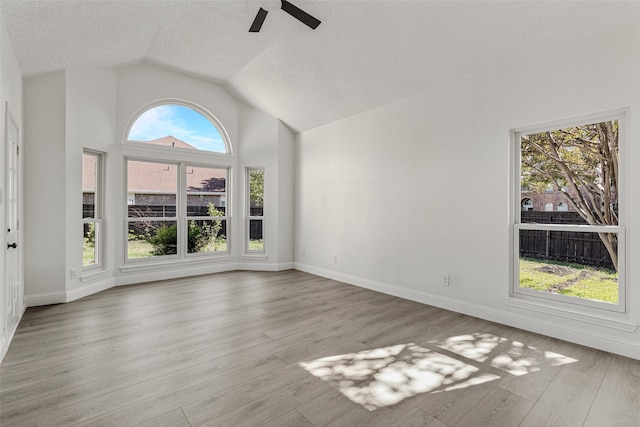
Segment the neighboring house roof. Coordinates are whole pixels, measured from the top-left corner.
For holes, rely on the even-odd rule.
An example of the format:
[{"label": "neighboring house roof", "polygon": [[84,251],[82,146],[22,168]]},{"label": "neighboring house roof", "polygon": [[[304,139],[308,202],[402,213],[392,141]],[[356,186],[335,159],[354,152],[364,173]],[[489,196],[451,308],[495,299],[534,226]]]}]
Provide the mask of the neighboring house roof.
[{"label": "neighboring house roof", "polygon": [[[134,161],[128,161],[128,180],[127,187],[129,193],[142,193],[146,194],[159,193],[175,193],[177,188],[177,165],[171,164]],[[187,172],[186,176],[188,192],[225,192],[227,170],[223,168],[212,168],[187,165]],[[83,191],[92,192],[95,188],[95,165],[90,156],[83,156]],[[172,136],[168,136],[159,139],[143,142],[163,146],[174,146],[179,148],[194,149],[196,148]]]},{"label": "neighboring house roof", "polygon": [[186,149],[196,149],[195,147],[170,135],[165,137],[153,140],[146,141],[132,140],[130,141],[156,145],[174,147]]}]

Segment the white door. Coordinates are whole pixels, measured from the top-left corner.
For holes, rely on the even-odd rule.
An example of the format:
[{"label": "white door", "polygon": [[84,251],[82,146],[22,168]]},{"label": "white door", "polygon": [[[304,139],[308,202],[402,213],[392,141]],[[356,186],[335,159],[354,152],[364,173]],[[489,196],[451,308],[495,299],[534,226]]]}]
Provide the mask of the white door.
[{"label": "white door", "polygon": [[7,246],[5,252],[5,287],[5,324],[10,334],[14,331],[21,314],[22,288],[22,276],[20,268],[20,262],[21,246],[19,229],[20,225],[19,220],[20,216],[19,205],[20,164],[19,159],[19,127],[6,104],[5,127],[5,181],[6,189],[5,200],[6,238]]}]

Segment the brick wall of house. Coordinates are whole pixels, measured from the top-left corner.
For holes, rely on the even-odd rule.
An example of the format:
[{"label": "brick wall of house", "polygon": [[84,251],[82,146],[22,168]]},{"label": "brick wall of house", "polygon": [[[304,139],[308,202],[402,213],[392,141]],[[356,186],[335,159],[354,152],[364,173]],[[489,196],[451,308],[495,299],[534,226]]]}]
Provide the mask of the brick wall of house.
[{"label": "brick wall of house", "polygon": [[550,210],[546,208],[548,204],[552,204],[552,211],[556,211],[563,210],[560,204],[563,203],[566,211],[575,212],[575,210],[571,204],[567,200],[563,193],[556,191],[551,192],[545,192],[541,193],[533,192],[521,192],[521,207],[526,199],[530,199],[533,204],[533,208],[529,210],[538,211],[543,211]]}]

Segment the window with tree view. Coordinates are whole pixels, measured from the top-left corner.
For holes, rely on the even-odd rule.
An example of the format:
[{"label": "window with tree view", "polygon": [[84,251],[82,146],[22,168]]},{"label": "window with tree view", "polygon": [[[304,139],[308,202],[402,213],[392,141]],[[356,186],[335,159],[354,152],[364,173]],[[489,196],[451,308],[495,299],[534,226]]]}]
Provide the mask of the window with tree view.
[{"label": "window with tree view", "polygon": [[617,115],[587,122],[574,122],[563,126],[540,128],[515,132],[515,140],[518,150],[516,170],[518,179],[517,210],[514,227],[515,275],[513,290],[516,294],[538,297],[620,312],[625,311],[624,262],[624,223],[622,217],[620,143],[623,115]]},{"label": "window with tree view", "polygon": [[262,253],[265,251],[264,240],[264,169],[257,169],[249,168],[247,171],[248,195],[249,193],[247,223],[248,229],[247,253]]}]

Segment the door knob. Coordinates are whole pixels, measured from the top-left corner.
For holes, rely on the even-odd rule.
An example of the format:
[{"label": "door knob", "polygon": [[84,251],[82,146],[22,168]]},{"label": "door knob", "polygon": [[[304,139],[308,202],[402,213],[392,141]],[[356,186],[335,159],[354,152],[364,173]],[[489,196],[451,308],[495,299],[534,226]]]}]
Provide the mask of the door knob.
[{"label": "door knob", "polygon": [[12,248],[16,249],[17,248],[17,244],[15,242],[12,244],[7,244],[7,248]]}]

